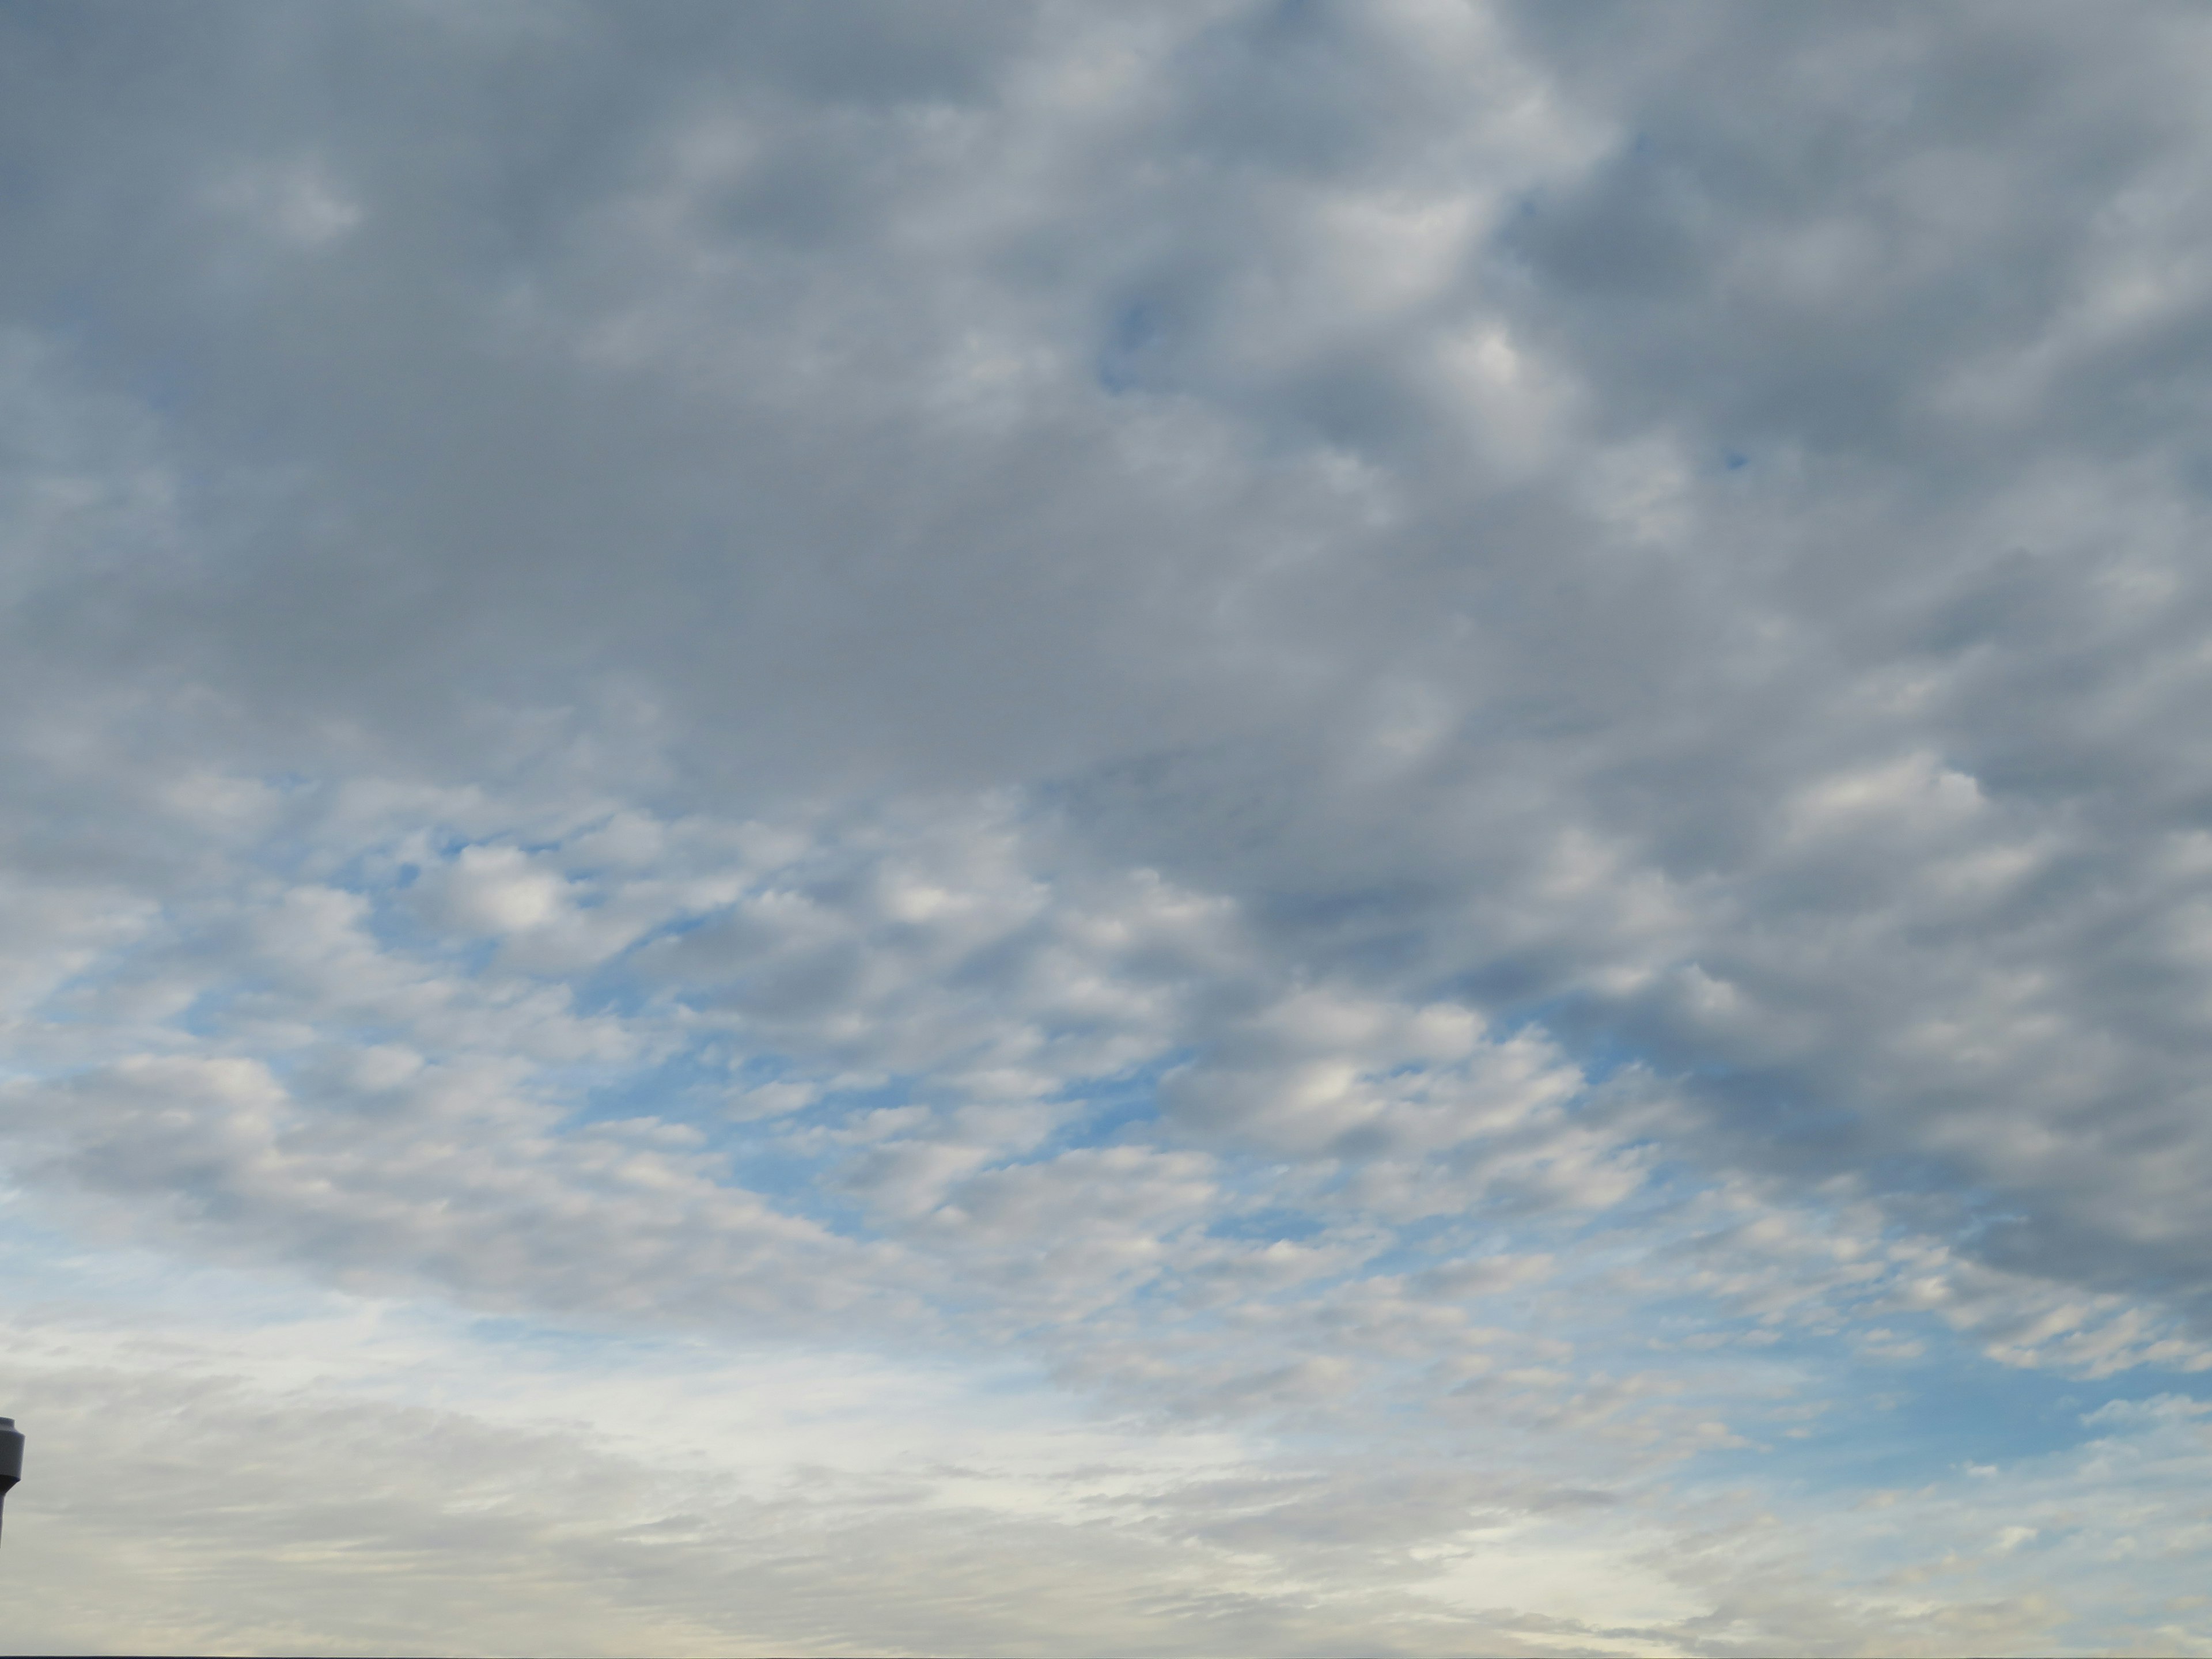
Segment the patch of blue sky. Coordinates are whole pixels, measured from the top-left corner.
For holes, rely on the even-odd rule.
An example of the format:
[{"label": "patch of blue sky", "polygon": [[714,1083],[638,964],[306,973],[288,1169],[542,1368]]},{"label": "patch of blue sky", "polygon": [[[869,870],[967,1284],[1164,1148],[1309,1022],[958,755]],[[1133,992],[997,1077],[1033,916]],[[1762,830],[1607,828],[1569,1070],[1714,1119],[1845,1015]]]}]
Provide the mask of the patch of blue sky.
[{"label": "patch of blue sky", "polygon": [[[841,1191],[834,1179],[836,1165],[856,1150],[843,1142],[827,1143],[813,1133],[878,1111],[942,1103],[925,1075],[896,1075],[860,1087],[825,1088],[812,1103],[786,1112],[751,1118],[732,1115],[729,1103],[747,1091],[778,1084],[822,1085],[822,1070],[780,1054],[733,1054],[731,1039],[719,1034],[643,1065],[622,1069],[550,1068],[537,1074],[538,1085],[556,1096],[568,1085],[580,1095],[564,1122],[568,1129],[652,1117],[700,1132],[700,1149],[723,1158],[731,1183],[853,1237],[872,1237],[880,1234],[866,1207]],[[1123,1141],[1157,1115],[1156,1091],[1159,1076],[1181,1057],[1172,1057],[1132,1071],[1075,1084],[1057,1098],[1082,1109],[1058,1133],[1000,1164],[1042,1163],[1070,1150]],[[1264,1176],[1252,1183],[1255,1194],[1269,1190]]]},{"label": "patch of blue sky", "polygon": [[[1395,1227],[1382,1247],[1363,1259],[1358,1270],[1360,1276],[1407,1275],[1493,1259],[1553,1253],[1569,1243],[1555,1229],[1539,1224],[1522,1228],[1502,1227],[1488,1218],[1455,1215],[1427,1217]],[[1527,1287],[1526,1295],[1549,1297],[1561,1289],[1558,1281],[1534,1281]]]},{"label": "patch of blue sky", "polygon": [[899,1230],[883,1222],[860,1194],[848,1191],[835,1179],[836,1164],[851,1155],[853,1149],[842,1146],[826,1150],[800,1146],[789,1135],[763,1134],[732,1148],[728,1156],[734,1184],[772,1204],[781,1212],[816,1224],[846,1240],[861,1243],[880,1243]]},{"label": "patch of blue sky", "polygon": [[868,1088],[830,1091],[813,1105],[776,1116],[745,1120],[692,1121],[706,1137],[703,1148],[724,1158],[731,1183],[769,1200],[785,1212],[820,1224],[848,1238],[870,1242],[889,1232],[861,1199],[846,1191],[836,1178],[838,1166],[862,1150],[861,1146],[818,1133],[844,1120],[876,1111],[924,1103],[924,1082],[913,1078],[892,1078]]},{"label": "patch of blue sky", "polygon": [[1048,1158],[1069,1150],[1118,1144],[1138,1138],[1141,1131],[1157,1125],[1159,1119],[1159,1088],[1166,1075],[1196,1058],[1197,1049],[1179,1047],[1139,1065],[1116,1073],[1073,1081],[1050,1097],[1053,1103],[1078,1108],[1041,1146],[1037,1157]]},{"label": "patch of blue sky", "polygon": [[535,1074],[539,1086],[571,1103],[568,1127],[649,1117],[692,1126],[709,1133],[727,1124],[724,1106],[731,1089],[731,1071],[726,1048],[716,1043],[688,1045],[641,1065],[546,1068]]},{"label": "patch of blue sky", "polygon": [[1304,1243],[1328,1231],[1331,1223],[1326,1215],[1299,1206],[1262,1203],[1213,1218],[1206,1226],[1206,1236],[1223,1240],[1264,1245],[1279,1243]]},{"label": "patch of blue sky", "polygon": [[653,1117],[697,1129],[707,1148],[753,1158],[763,1141],[785,1138],[796,1124],[820,1124],[867,1112],[915,1104],[923,1097],[923,1079],[894,1076],[862,1087],[823,1088],[813,1104],[768,1116],[748,1117],[731,1110],[733,1099],[749,1091],[781,1084],[821,1085],[821,1070],[780,1054],[738,1052],[732,1038],[720,1034],[672,1049],[645,1064],[602,1067],[548,1068],[538,1073],[539,1083],[559,1094],[561,1084],[574,1085],[569,1127]]},{"label": "patch of blue sky", "polygon": [[[581,1092],[569,1121],[575,1124],[651,1116],[690,1124],[706,1132],[710,1146],[749,1146],[762,1134],[799,1122],[824,1123],[879,1110],[940,1103],[925,1074],[893,1075],[859,1086],[827,1088],[824,1066],[780,1054],[744,1050],[740,1038],[719,1031],[688,1042],[644,1064],[618,1068],[547,1068],[538,1074],[541,1083],[558,1092],[566,1083]],[[1051,1103],[1076,1109],[1043,1143],[1009,1162],[1042,1162],[1069,1150],[1121,1143],[1158,1118],[1158,1089],[1164,1074],[1189,1059],[1188,1051],[1176,1051],[1138,1066],[1095,1078],[1077,1079],[1049,1097]],[[750,1120],[727,1109],[733,1097],[775,1085],[817,1085],[823,1091],[812,1105],[766,1117]]]},{"label": "patch of blue sky", "polygon": [[1785,1481],[1802,1493],[1835,1494],[1921,1486],[1940,1474],[2000,1466],[2072,1449],[2100,1437],[2106,1430],[2085,1419],[2099,1406],[2191,1393],[2171,1372],[2145,1368],[2094,1381],[2011,1365],[1990,1358],[1931,1317],[1891,1318],[1889,1325],[1921,1345],[1918,1355],[1870,1356],[1841,1335],[1788,1334],[1761,1352],[1768,1364],[1791,1364],[1817,1382],[1817,1400],[1826,1409],[1782,1427],[1740,1422],[1738,1431],[1753,1447],[1709,1450],[1700,1461],[1701,1472],[1718,1480]]}]

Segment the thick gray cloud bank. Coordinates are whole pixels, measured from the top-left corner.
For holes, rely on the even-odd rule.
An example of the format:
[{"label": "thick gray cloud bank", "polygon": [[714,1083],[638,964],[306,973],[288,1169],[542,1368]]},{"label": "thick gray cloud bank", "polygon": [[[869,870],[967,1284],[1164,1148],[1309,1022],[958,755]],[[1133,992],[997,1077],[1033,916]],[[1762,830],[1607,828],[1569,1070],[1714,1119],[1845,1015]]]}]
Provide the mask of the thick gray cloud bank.
[{"label": "thick gray cloud bank", "polygon": [[0,6],[0,1386],[34,1438],[1,1566],[13,1650],[1566,1653],[2212,1650],[2203,1374],[2212,1370],[2212,15],[2189,6],[1334,3]]}]

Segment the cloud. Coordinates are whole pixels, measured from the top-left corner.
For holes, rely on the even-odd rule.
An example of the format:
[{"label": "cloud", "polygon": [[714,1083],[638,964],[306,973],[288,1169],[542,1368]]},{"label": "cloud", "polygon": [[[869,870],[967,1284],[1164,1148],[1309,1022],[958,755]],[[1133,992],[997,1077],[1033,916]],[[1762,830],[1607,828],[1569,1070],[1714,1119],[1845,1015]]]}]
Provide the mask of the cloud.
[{"label": "cloud", "polygon": [[[1371,1456],[1362,1467],[1265,1451],[1251,1437],[1083,1421],[1022,1380],[818,1352],[580,1347],[543,1330],[470,1328],[394,1306],[314,1300],[202,1272],[186,1317],[136,1302],[131,1268],[90,1279],[83,1258],[8,1331],[15,1399],[42,1426],[9,1543],[31,1587],[17,1607],[17,1639],[47,1648],[92,1647],[113,1629],[329,1650],[569,1645],[584,1651],[686,1651],[704,1644],[856,1648],[964,1631],[968,1646],[1008,1652],[1051,1638],[1046,1620],[1084,1617],[1129,1651],[1184,1651],[1194,1627],[1264,1652],[1365,1632],[1395,1651],[1753,1652],[1786,1630],[1820,1645],[1936,1652],[1976,1633],[1997,1646],[2069,1646],[2094,1629],[2109,1647],[2186,1648],[2197,1613],[2172,1575],[2189,1553],[2205,1449],[2201,1407],[2168,1395],[2098,1408],[2080,1448],[2010,1465],[1957,1467],[1847,1504],[1720,1489],[1617,1497],[1501,1466]],[[116,1538],[127,1534],[133,1572],[116,1574]],[[147,1514],[193,1518],[149,1533]]]},{"label": "cloud", "polygon": [[[2134,1447],[2191,1458],[2185,1392],[2206,1364],[2206,584],[2201,567],[2205,24],[2185,9],[2089,21],[2065,8],[1465,7],[1393,3],[1073,8],[553,7],[141,16],[27,4],[0,11],[10,252],[0,272],[0,1165],[43,1252],[147,1250],[186,1285],[209,1264],[431,1316],[544,1322],[597,1344],[784,1344],[979,1376],[1000,1363],[1120,1434],[1242,1437],[1136,1519],[1105,1501],[1029,1536],[1012,1498],[939,1503],[884,1465],[850,1472],[775,1595],[711,1563],[763,1550],[769,1519],[607,1466],[641,1529],[562,1604],[609,1649],[727,1645],[741,1602],[767,1647],[1034,1648],[1050,1630],[1121,1631],[1130,1648],[1619,1650],[2199,1644],[2196,1612],[2150,1613],[2126,1547],[2060,1511],[2140,1489]],[[489,1483],[467,1501],[507,1528],[470,1570],[519,1587],[569,1547],[555,1486],[501,1498],[544,1431],[408,1418]],[[297,1646],[349,1596],[343,1517],[325,1510],[329,1554],[261,1613],[216,1624],[191,1596],[54,1643]],[[454,1523],[419,1491],[377,1524],[410,1583]],[[1067,1576],[1087,1555],[1176,1587],[1127,1619]],[[209,1380],[204,1472],[266,1406]],[[1638,1516],[1522,1557],[1514,1531],[1571,1511]],[[1893,1535],[1818,1511],[1882,1468]],[[837,1589],[860,1557],[908,1564],[848,1626]],[[1904,1561],[1821,1585],[1797,1539]],[[131,1411],[161,1367],[142,1352],[85,1375]],[[1960,1464],[1994,1469],[2017,1514],[1966,1499]],[[274,1410],[301,1448],[333,1423],[320,1401]],[[346,1641],[404,1645],[368,1600]]]}]

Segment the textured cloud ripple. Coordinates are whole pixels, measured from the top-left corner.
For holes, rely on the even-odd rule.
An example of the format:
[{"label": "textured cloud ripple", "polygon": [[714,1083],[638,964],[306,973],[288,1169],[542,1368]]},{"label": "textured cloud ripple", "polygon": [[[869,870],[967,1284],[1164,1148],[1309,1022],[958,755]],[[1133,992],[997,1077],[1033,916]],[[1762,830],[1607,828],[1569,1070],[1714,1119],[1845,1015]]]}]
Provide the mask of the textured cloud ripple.
[{"label": "textured cloud ripple", "polygon": [[32,1437],[1,1565],[7,1651],[1252,1653],[2212,1652],[2212,13],[2184,6],[1338,3],[116,5],[0,3],[0,1401]]}]

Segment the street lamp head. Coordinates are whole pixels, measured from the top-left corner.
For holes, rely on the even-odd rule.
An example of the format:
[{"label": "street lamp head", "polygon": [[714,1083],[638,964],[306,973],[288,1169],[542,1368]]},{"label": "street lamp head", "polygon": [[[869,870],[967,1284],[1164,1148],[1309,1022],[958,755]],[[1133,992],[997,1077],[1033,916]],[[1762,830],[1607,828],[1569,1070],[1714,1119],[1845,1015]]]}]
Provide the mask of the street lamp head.
[{"label": "street lamp head", "polygon": [[12,1418],[0,1418],[0,1502],[3,1502],[6,1492],[17,1484],[21,1477],[25,1437],[17,1431]]}]

